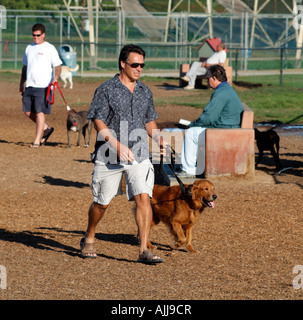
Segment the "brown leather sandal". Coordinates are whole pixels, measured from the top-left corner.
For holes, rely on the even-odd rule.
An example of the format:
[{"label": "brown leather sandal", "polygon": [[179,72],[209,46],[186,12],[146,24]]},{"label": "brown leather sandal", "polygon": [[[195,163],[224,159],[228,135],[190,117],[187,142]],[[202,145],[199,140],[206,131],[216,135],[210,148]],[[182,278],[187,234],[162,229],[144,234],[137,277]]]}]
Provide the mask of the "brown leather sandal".
[{"label": "brown leather sandal", "polygon": [[146,250],[141,254],[139,255],[139,259],[136,261],[138,262],[146,264],[151,264],[162,263],[163,261],[163,259],[154,255],[150,250]]},{"label": "brown leather sandal", "polygon": [[39,144],[32,143],[30,146],[30,148],[39,148],[42,146]]},{"label": "brown leather sandal", "polygon": [[46,143],[49,138],[53,132],[54,130],[54,128],[52,127],[47,128],[45,131],[44,129],[44,133],[40,143],[41,143],[41,145]]},{"label": "brown leather sandal", "polygon": [[94,243],[86,243],[86,239],[84,238],[83,237],[80,241],[81,255],[83,258],[88,258],[95,259],[97,258],[96,251],[94,245]]}]

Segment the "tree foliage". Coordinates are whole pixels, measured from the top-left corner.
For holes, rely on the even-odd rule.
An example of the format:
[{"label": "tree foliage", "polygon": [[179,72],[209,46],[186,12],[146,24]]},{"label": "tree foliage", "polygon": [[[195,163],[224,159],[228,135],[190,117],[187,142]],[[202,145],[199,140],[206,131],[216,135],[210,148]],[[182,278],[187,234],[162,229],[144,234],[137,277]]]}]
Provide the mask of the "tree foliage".
[{"label": "tree foliage", "polygon": [[1,0],[1,5],[2,5],[7,9],[29,10],[34,10],[53,9],[58,8],[63,5],[63,1],[61,0],[51,0],[53,1],[47,0]]}]

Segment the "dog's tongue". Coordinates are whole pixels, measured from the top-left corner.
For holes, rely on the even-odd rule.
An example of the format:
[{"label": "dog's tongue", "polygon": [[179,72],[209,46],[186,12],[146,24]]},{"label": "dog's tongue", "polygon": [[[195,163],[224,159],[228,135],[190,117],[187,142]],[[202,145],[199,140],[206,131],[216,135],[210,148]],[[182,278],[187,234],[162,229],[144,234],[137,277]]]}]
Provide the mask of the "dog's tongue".
[{"label": "dog's tongue", "polygon": [[215,205],[214,201],[210,201],[209,203],[213,209],[215,206]]},{"label": "dog's tongue", "polygon": [[74,126],[76,127],[78,124],[77,122],[74,122],[73,125]]}]

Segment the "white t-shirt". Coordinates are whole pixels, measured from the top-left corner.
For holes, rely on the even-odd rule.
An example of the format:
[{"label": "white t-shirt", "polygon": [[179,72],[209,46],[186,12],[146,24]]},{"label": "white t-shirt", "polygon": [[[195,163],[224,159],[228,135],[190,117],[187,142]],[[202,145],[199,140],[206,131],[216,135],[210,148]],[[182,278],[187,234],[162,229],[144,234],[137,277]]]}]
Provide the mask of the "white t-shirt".
[{"label": "white t-shirt", "polygon": [[225,62],[226,58],[226,52],[227,51],[223,50],[219,52],[215,52],[212,56],[207,59],[206,64],[214,65],[217,64],[223,64]]},{"label": "white t-shirt", "polygon": [[26,87],[46,88],[52,81],[53,77],[53,68],[62,64],[62,62],[56,49],[53,45],[47,42],[37,45],[33,43],[27,46],[22,61],[23,65],[27,66],[27,70]]}]

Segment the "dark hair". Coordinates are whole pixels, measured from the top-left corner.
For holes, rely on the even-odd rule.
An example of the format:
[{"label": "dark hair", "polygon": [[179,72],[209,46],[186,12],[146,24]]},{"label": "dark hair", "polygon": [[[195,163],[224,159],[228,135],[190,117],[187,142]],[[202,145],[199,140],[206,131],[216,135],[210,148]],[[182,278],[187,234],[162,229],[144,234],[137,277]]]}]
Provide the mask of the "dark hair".
[{"label": "dark hair", "polygon": [[121,61],[125,62],[128,60],[130,53],[134,52],[135,53],[139,54],[143,56],[144,59],[145,57],[145,51],[140,47],[136,45],[131,44],[129,45],[125,45],[121,50],[119,57],[118,66],[120,71],[122,69],[121,65]]},{"label": "dark hair", "polygon": [[32,28],[32,32],[37,31],[41,31],[41,33],[45,33],[45,26],[42,24],[39,23],[35,24]]},{"label": "dark hair", "polygon": [[214,65],[210,67],[209,70],[211,74],[211,76],[216,77],[217,80],[221,82],[223,82],[227,81],[227,78],[225,70],[222,66],[218,65]]}]

